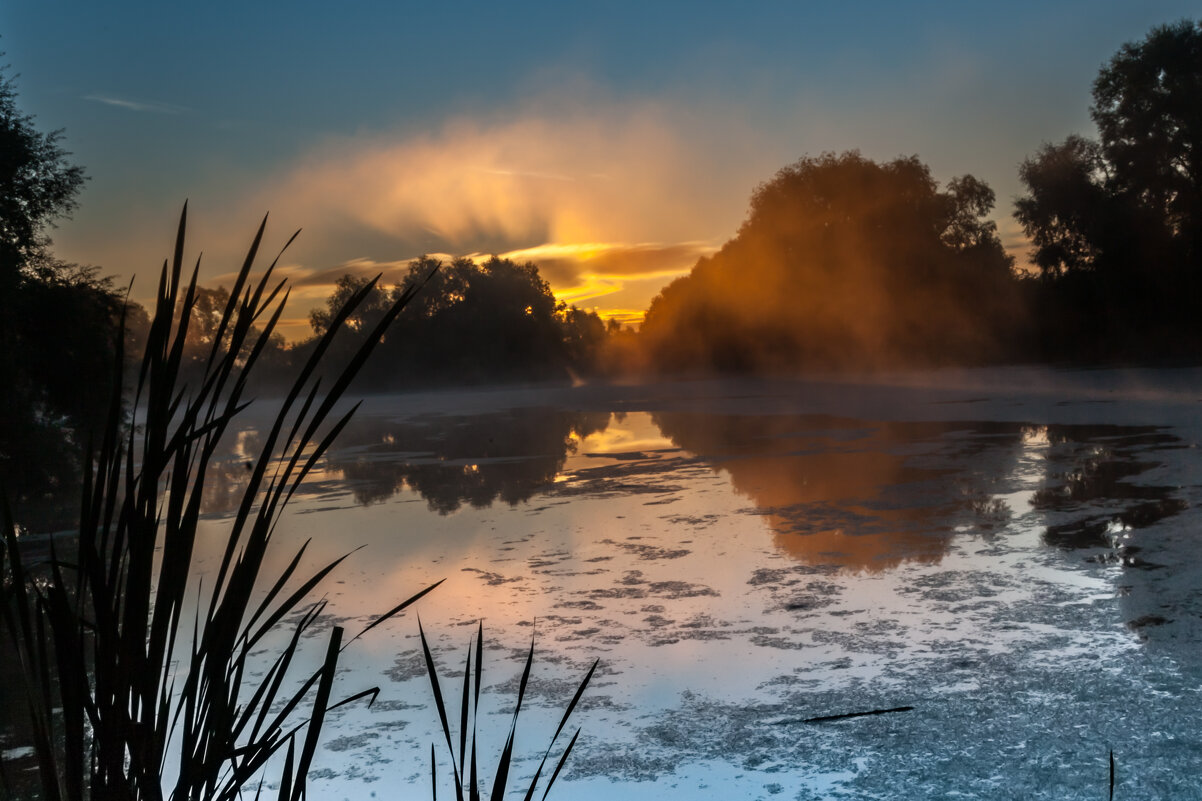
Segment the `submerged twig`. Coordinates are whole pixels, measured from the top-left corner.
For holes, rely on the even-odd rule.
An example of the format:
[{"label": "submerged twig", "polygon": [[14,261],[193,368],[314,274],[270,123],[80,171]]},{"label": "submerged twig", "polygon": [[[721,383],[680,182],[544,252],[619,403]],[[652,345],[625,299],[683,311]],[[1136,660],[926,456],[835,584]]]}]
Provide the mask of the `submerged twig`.
[{"label": "submerged twig", "polygon": [[846,719],[894,713],[912,711],[914,706],[903,706],[893,708],[847,713],[801,719],[788,719],[776,721],[777,725],[800,723],[807,723],[807,724],[828,722]]}]

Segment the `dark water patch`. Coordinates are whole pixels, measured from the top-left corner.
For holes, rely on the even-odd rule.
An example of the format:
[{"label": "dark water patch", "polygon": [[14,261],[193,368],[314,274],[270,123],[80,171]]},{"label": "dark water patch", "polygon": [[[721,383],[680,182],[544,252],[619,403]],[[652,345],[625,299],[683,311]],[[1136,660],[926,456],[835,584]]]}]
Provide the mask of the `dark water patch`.
[{"label": "dark water patch", "polygon": [[498,573],[486,571],[476,568],[467,567],[460,570],[463,572],[477,573],[482,580],[490,586],[497,586],[525,581],[524,577],[508,577]]},{"label": "dark water patch", "polygon": [[1127,622],[1127,626],[1133,630],[1138,631],[1145,628],[1159,626],[1163,626],[1172,622],[1171,620],[1160,615],[1151,614],[1136,618]]},{"label": "dark water patch", "polygon": [[1042,537],[1047,545],[1064,550],[1105,550],[1106,554],[1090,556],[1092,560],[1139,568],[1156,567],[1136,556],[1128,539],[1132,532],[1149,528],[1186,510],[1189,504],[1178,496],[1180,488],[1159,484],[1139,483],[1138,478],[1160,466],[1162,462],[1147,458],[1159,451],[1184,447],[1179,438],[1154,427],[1083,426],[1049,428],[1048,438],[1052,445],[1044,484],[1032,497],[1032,507],[1050,518]]},{"label": "dark water patch", "polygon": [[595,602],[590,600],[584,600],[580,601],[560,601],[555,603],[553,608],[579,609],[583,611],[598,611],[605,608]]},{"label": "dark water patch", "polygon": [[1037,491],[1032,501],[1033,506],[1042,511],[1074,510],[1091,502],[1113,500],[1160,500],[1173,490],[1167,487],[1142,485],[1126,480],[1141,474],[1154,467],[1156,463],[1134,461],[1108,450],[1101,450],[1075,462],[1068,469],[1055,473],[1047,479],[1051,485]]},{"label": "dark water patch", "polygon": [[691,550],[683,549],[673,549],[631,542],[617,542],[611,539],[599,540],[601,544],[611,545],[627,552],[642,560],[667,560],[681,558],[690,554]]},{"label": "dark water patch", "polygon": [[384,670],[384,674],[393,682],[401,682],[426,675],[427,670],[423,654],[417,650],[412,650],[400,654],[395,658],[392,666]]},{"label": "dark water patch", "polygon": [[[751,586],[770,585],[788,587],[795,586],[815,575],[830,575],[836,572],[833,568],[824,566],[800,565],[793,565],[783,568],[756,568],[747,582]],[[840,592],[839,585],[832,583],[824,583],[820,585],[824,591],[833,594]]]},{"label": "dark water patch", "polygon": [[750,643],[759,647],[783,650],[804,650],[813,647],[814,643],[807,640],[788,636],[778,636],[760,633],[752,635],[749,639]]},{"label": "dark water patch", "polygon": [[647,581],[640,570],[632,570],[626,572],[622,578],[617,581],[618,587],[593,589],[576,593],[585,595],[594,600],[605,599],[629,599],[662,598],[668,600],[706,596],[716,597],[720,594],[708,586],[682,581]]},{"label": "dark water patch", "polygon": [[656,449],[652,450],[640,450],[624,452],[608,452],[600,453],[588,452],[581,455],[588,458],[605,459],[619,461],[644,461],[658,459],[661,454],[678,452],[678,449]]},{"label": "dark water patch", "polygon": [[323,747],[331,751],[339,752],[355,749],[360,749],[370,744],[374,740],[378,739],[380,735],[375,732],[365,732],[360,734],[333,738],[323,744]]},{"label": "dark water patch", "polygon": [[675,526],[686,526],[696,529],[707,528],[717,523],[721,518],[717,515],[711,514],[696,516],[670,516],[663,518],[668,525]]}]

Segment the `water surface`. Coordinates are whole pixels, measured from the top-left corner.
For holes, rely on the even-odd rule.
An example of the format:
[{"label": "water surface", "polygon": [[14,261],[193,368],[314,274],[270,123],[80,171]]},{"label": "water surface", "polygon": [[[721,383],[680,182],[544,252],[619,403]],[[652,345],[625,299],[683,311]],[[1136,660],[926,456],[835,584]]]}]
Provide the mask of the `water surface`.
[{"label": "water surface", "polygon": [[[1080,374],[1043,393],[997,381],[984,387],[872,386],[785,382],[695,383],[601,390],[515,391],[372,398],[300,498],[284,532],[291,538],[311,537],[323,555],[366,544],[331,588],[332,620],[355,621],[439,578],[448,579],[420,608],[445,674],[457,675],[476,621],[485,625],[487,695],[496,713],[491,742],[499,752],[522,656],[535,632],[534,704],[518,738],[524,756],[537,758],[580,676],[595,657],[603,664],[578,718],[585,730],[560,789],[562,797],[753,798],[1102,797],[1113,748],[1126,797],[1190,797],[1201,768],[1197,585],[1198,401],[1176,373],[1165,391],[1130,386],[1121,374]],[[440,738],[411,617],[347,652],[348,682],[382,683],[381,704],[341,715],[328,731],[318,787],[332,797],[360,798],[403,781],[425,797],[430,743]],[[911,711],[819,723],[808,718],[905,706]]]},{"label": "water surface", "polygon": [[[420,604],[421,620],[454,687],[476,622],[483,620],[486,642],[484,738],[500,752],[525,648],[537,643],[531,704],[518,731],[519,773],[529,776],[576,683],[595,658],[602,663],[576,721],[585,728],[557,792],[561,798],[953,798],[1104,798],[1113,748],[1122,798],[1192,798],[1202,769],[1199,515],[1199,372],[1058,372],[1017,370],[901,377],[877,383],[756,381],[437,393],[371,398],[294,502],[278,533],[278,566],[308,537],[314,565],[362,545],[328,585],[330,621],[352,628],[436,579],[447,582]],[[313,791],[324,798],[429,797],[429,744],[442,741],[411,614],[374,631],[344,654],[343,691],[380,684],[380,700],[371,708],[342,709],[327,726]],[[208,537],[218,543],[258,439],[253,419],[218,468],[209,496]],[[816,723],[809,718],[901,707],[910,711]]]}]

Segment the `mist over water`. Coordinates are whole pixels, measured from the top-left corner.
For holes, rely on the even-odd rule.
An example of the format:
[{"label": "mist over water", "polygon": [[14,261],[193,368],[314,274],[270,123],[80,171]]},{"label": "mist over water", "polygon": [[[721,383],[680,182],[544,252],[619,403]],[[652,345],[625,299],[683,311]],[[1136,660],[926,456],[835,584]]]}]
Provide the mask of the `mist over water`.
[{"label": "mist over water", "polygon": [[[299,492],[275,536],[282,555],[307,538],[313,566],[361,546],[332,577],[327,623],[356,626],[438,579],[447,579],[419,608],[443,674],[456,686],[469,636],[483,619],[486,641],[484,739],[499,751],[531,632],[537,647],[530,701],[518,734],[519,773],[529,774],[585,668],[599,657],[602,665],[578,713],[584,731],[558,791],[573,797],[698,798],[940,797],[1096,798],[1105,786],[1111,747],[1126,797],[1189,797],[1202,764],[1199,736],[1202,561],[1195,544],[1201,479],[1198,371],[1055,371],[1015,369],[882,374],[858,382],[753,380],[449,392],[372,397]],[[313,788],[325,797],[367,799],[385,787],[428,788],[429,746],[441,739],[412,615],[376,630],[344,653],[343,694],[380,685],[375,705],[336,710],[323,737]],[[199,578],[210,570],[260,438],[252,419],[211,471]],[[905,707],[911,711],[818,723],[808,718]]]},{"label": "mist over water", "polygon": [[[536,642],[533,701],[519,732],[520,770],[529,775],[573,688],[593,658],[603,664],[581,709],[582,734],[560,792],[576,797],[695,798],[699,792],[739,798],[939,797],[1095,798],[1105,786],[1109,748],[1119,761],[1121,786],[1131,796],[1187,797],[1202,764],[1197,733],[1201,610],[1193,591],[1202,570],[1194,545],[1199,489],[1197,372],[970,372],[876,376],[873,383],[750,381],[440,393],[372,397],[299,496],[278,537],[289,542],[311,537],[314,564],[359,546],[331,590],[331,621],[364,620],[434,580],[448,579],[419,610],[444,674],[455,676],[477,619],[485,628],[486,737],[499,750],[532,623]],[[430,744],[441,738],[411,616],[377,631],[345,653],[347,691],[383,682],[380,701],[370,709],[340,710],[326,736],[315,788],[360,799],[399,779],[426,788]],[[807,718],[903,707],[912,711],[820,723]],[[229,511],[215,491],[211,524],[216,535]],[[231,453],[226,474],[237,485],[241,456]]]}]

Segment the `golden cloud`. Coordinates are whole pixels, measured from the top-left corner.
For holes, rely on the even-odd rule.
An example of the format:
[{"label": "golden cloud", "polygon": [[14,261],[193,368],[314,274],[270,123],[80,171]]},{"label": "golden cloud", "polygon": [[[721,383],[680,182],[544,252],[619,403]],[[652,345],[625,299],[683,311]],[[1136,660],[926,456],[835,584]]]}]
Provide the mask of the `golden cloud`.
[{"label": "golden cloud", "polygon": [[383,275],[386,286],[401,281],[411,258],[432,250],[480,258],[493,254],[537,265],[559,300],[594,307],[603,315],[635,323],[658,290],[733,233],[743,216],[750,188],[770,169],[757,149],[758,135],[730,114],[708,120],[658,104],[566,103],[556,100],[505,115],[451,120],[437,129],[415,135],[380,134],[329,141],[266,182],[272,189],[248,201],[250,208],[273,208],[272,218],[306,221],[298,259],[336,265],[286,268],[296,305],[306,310],[323,302],[341,275]]},{"label": "golden cloud", "polygon": [[714,247],[707,243],[692,242],[675,244],[640,244],[602,243],[548,244],[506,252],[500,255],[518,262],[533,262],[539,267],[540,273],[549,283],[557,299],[574,304],[618,293],[641,281],[653,281],[658,286],[689,271],[700,257],[713,252]]},{"label": "golden cloud", "polygon": [[[716,138],[689,134],[686,123],[656,105],[584,109],[550,116],[531,114],[488,120],[458,119],[436,132],[400,139],[384,136],[335,142],[310,154],[273,185],[272,198],[284,198],[286,217],[354,224],[403,240],[426,234],[465,250],[483,250],[475,243],[505,241],[519,246],[545,243],[683,241],[728,236],[740,219],[750,186],[743,166],[736,177],[715,158]],[[742,130],[734,140],[747,143],[750,137]]]}]

